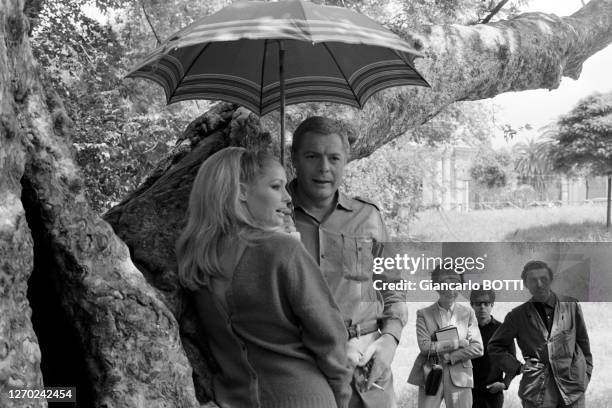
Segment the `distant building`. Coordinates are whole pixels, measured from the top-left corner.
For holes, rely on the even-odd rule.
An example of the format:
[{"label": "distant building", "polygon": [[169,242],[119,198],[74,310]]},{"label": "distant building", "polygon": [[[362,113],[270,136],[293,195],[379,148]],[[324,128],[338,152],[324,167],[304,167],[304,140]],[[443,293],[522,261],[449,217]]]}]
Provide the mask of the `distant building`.
[{"label": "distant building", "polygon": [[603,176],[591,176],[571,179],[566,177],[561,177],[561,183],[560,200],[565,203],[573,203],[584,202],[585,200],[604,199],[607,197],[607,178]]},{"label": "distant building", "polygon": [[422,207],[427,208],[436,208],[448,211],[468,211],[472,209],[513,207],[522,207],[534,203],[542,204],[546,203],[571,204],[582,203],[588,200],[605,198],[607,185],[606,177],[591,177],[571,178],[561,175],[551,175],[547,177],[545,190],[539,194],[525,195],[524,199],[511,200],[513,193],[521,193],[521,185],[517,179],[511,179],[507,180],[506,198],[501,200],[499,191],[488,196],[482,193],[482,188],[478,189],[471,178],[470,170],[479,151],[477,147],[465,145],[446,145],[435,147],[412,144],[404,148],[413,154],[413,160],[419,163],[423,174],[421,183],[422,199]]},{"label": "distant building", "polygon": [[414,152],[415,160],[419,160],[423,172],[422,185],[422,205],[426,208],[437,208],[448,210],[468,211],[470,204],[470,168],[478,152],[478,148],[465,145],[449,145],[438,147],[431,147],[419,145],[414,145],[407,148]]}]

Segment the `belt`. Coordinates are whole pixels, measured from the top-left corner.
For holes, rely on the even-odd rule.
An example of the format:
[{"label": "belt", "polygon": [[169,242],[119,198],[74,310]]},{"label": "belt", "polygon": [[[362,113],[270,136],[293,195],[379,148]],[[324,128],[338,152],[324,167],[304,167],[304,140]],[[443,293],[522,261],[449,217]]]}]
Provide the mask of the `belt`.
[{"label": "belt", "polygon": [[379,325],[377,320],[373,320],[358,324],[352,325],[347,326],[347,330],[349,335],[349,339],[355,338],[359,338],[360,336],[372,333],[378,331]]}]

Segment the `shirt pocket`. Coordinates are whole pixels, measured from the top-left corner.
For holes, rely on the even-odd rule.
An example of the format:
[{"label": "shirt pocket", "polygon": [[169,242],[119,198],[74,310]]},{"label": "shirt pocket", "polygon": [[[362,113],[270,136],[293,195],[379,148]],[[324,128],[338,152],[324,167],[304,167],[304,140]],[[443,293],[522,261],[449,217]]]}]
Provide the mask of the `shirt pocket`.
[{"label": "shirt pocket", "polygon": [[566,359],[572,357],[575,346],[575,332],[571,330],[564,330],[554,334],[549,341],[551,344],[550,351],[550,355],[551,359]]},{"label": "shirt pocket", "polygon": [[353,237],[342,234],[342,260],[343,276],[347,279],[357,281],[366,281],[370,280],[372,275],[373,259],[372,251],[373,245],[373,239],[366,237]]}]

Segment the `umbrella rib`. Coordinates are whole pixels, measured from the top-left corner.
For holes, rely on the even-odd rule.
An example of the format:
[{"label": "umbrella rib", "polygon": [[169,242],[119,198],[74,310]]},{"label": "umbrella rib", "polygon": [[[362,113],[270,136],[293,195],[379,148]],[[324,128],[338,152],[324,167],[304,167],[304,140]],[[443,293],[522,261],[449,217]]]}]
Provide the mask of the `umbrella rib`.
[{"label": "umbrella rib", "polygon": [[332,59],[334,63],[338,68],[339,71],[347,84],[349,89],[353,95],[360,109],[364,108],[363,107],[361,102],[357,95],[356,95],[354,90],[348,79],[339,64],[335,57],[329,48],[327,44],[328,43],[323,42],[322,44]]},{"label": "umbrella rib", "polygon": [[259,108],[260,110],[259,115],[260,117],[263,110],[263,98],[264,80],[264,76],[266,57],[267,53],[268,39],[265,39],[264,44],[262,63],[261,72],[260,91],[260,95]]},{"label": "umbrella rib", "polygon": [[410,59],[405,57],[403,53],[397,50],[393,49],[393,51],[400,59],[406,63],[421,80],[427,84],[427,86],[431,88],[431,86],[427,81],[417,70],[413,61],[411,62]]},{"label": "umbrella rib", "polygon": [[176,92],[179,88],[187,75],[187,74],[191,69],[195,63],[200,57],[204,52],[210,44],[210,42],[208,42],[197,55],[192,61],[189,66],[184,72],[184,75],[181,77],[173,91],[172,94],[169,99],[170,100],[173,98]]}]

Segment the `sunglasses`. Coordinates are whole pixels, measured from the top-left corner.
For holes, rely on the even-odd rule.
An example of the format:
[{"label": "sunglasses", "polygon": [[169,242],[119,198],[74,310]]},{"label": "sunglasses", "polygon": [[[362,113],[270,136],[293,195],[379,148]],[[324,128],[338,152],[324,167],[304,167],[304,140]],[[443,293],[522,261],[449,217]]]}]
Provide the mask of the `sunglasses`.
[{"label": "sunglasses", "polygon": [[471,302],[471,305],[476,307],[480,306],[484,306],[489,307],[487,306],[491,306],[494,304],[491,302]]}]

